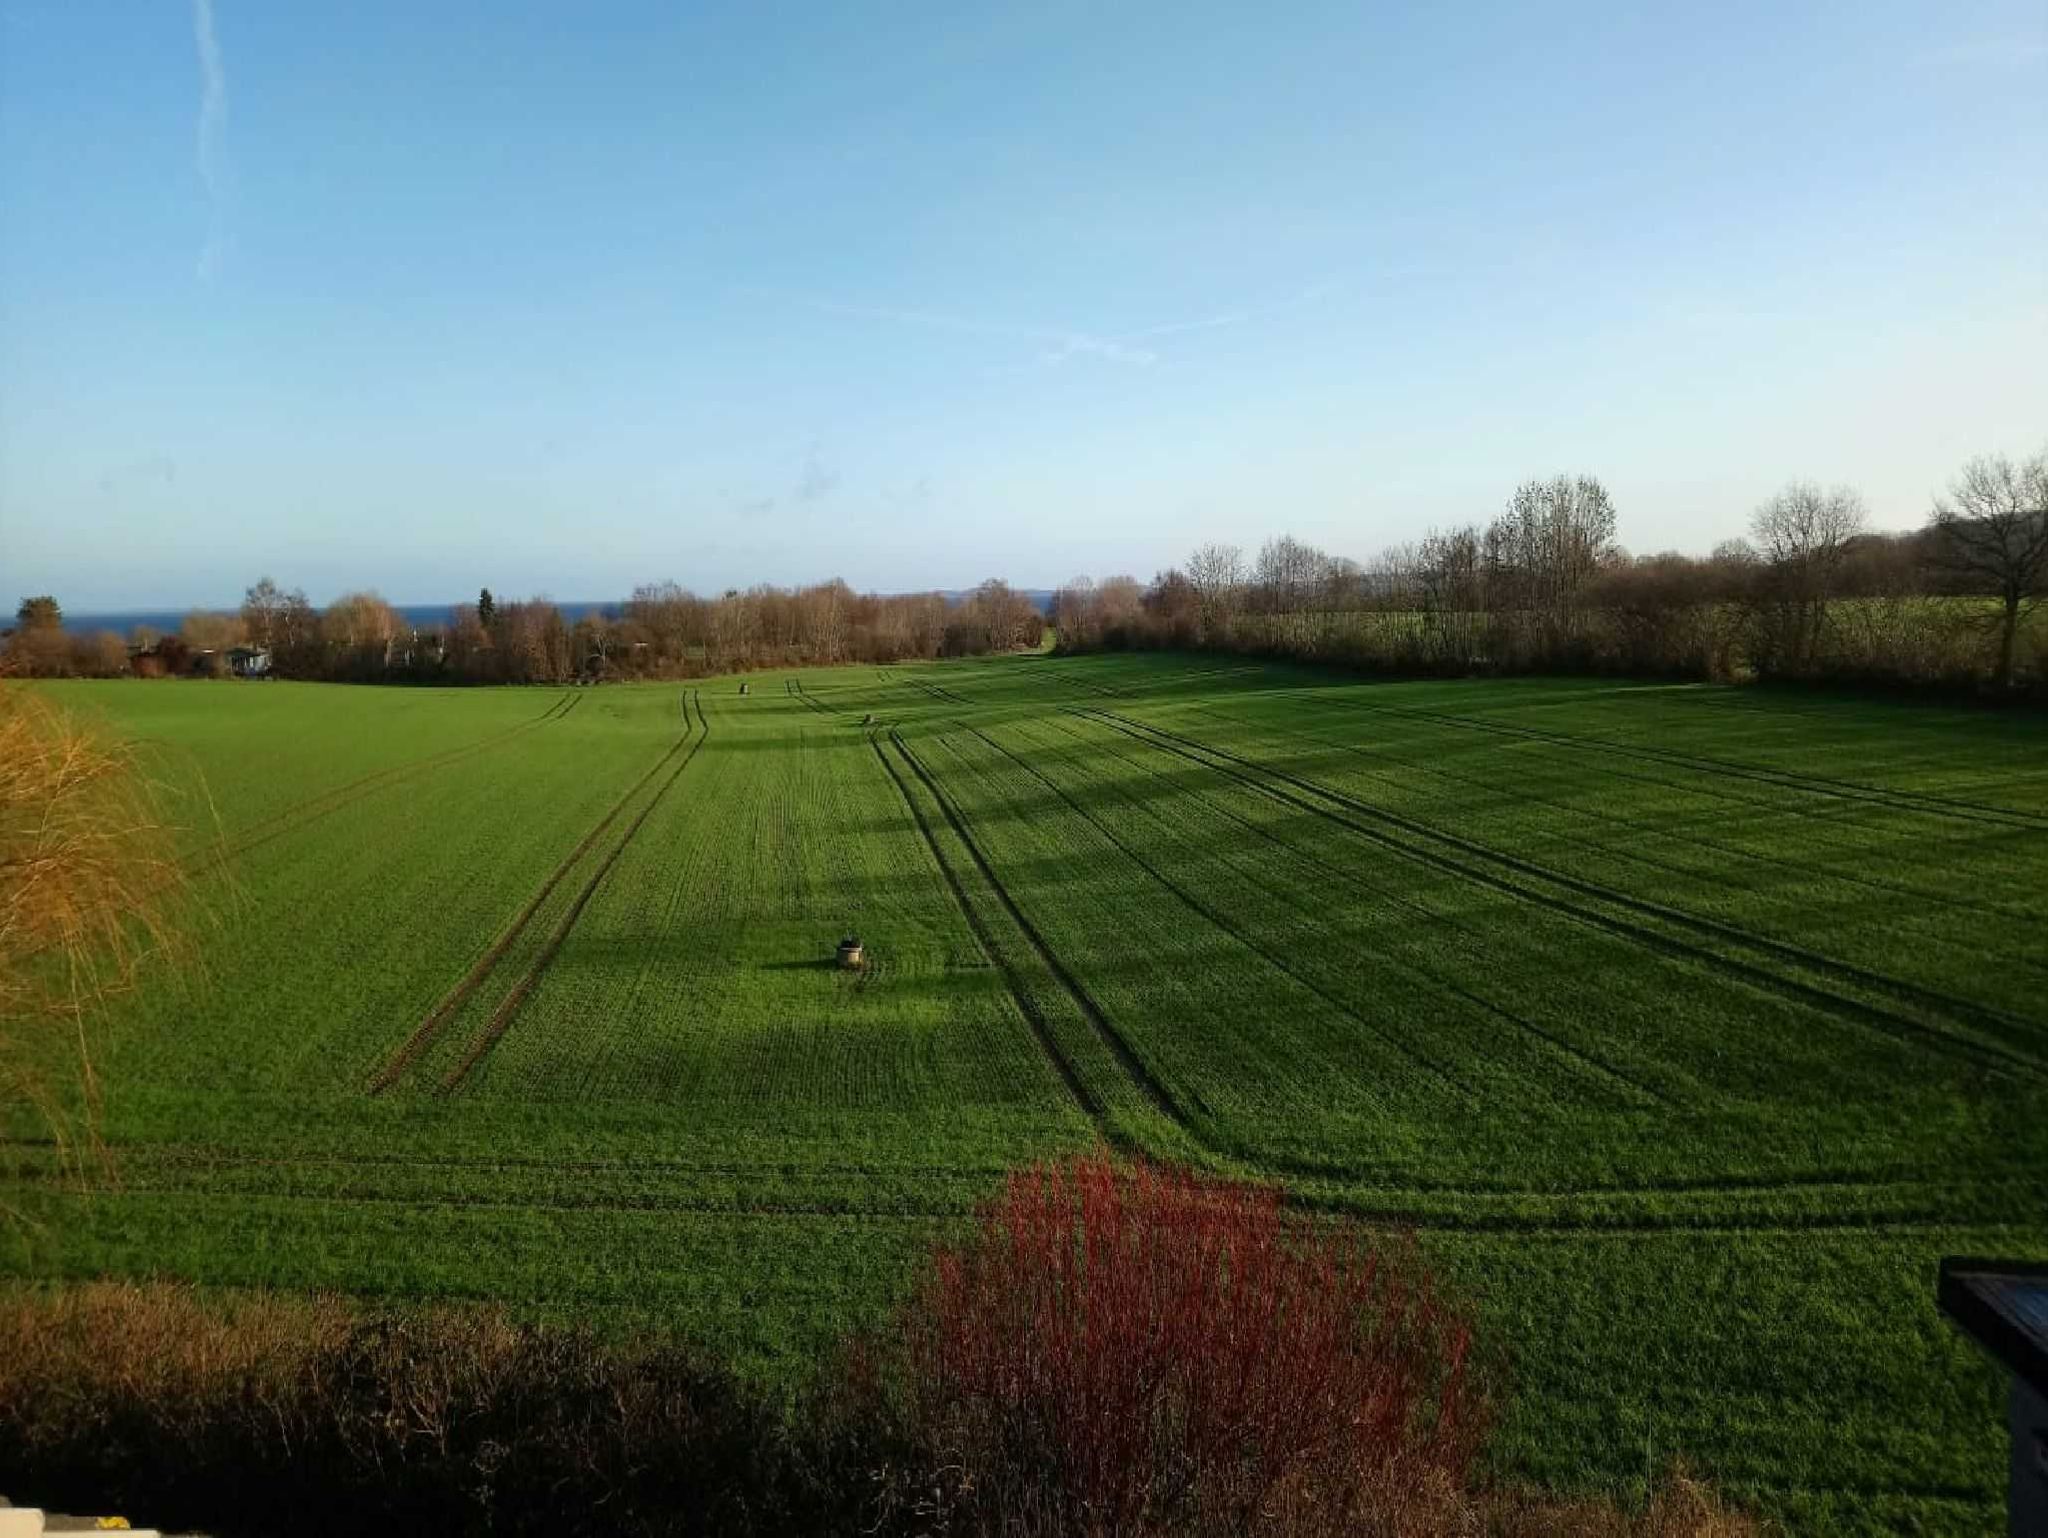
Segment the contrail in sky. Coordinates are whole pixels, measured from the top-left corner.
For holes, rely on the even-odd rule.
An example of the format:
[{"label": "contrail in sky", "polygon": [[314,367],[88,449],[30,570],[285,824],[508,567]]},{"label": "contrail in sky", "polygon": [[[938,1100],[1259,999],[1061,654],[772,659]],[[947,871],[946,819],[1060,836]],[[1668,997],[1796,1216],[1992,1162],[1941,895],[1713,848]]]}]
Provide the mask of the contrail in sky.
[{"label": "contrail in sky", "polygon": [[208,236],[197,263],[198,276],[209,280],[218,268],[225,247],[220,142],[227,115],[227,82],[215,28],[212,0],[194,0],[193,27],[202,80],[202,91],[196,141],[196,164],[210,204]]}]

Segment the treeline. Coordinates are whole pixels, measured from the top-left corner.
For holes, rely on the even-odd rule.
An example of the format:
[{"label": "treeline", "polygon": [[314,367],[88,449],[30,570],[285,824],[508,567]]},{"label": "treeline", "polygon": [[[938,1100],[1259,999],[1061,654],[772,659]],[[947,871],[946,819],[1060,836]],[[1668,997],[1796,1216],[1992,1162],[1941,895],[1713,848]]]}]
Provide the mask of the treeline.
[{"label": "treeline", "polygon": [[1704,557],[1670,553],[1632,557],[1618,542],[1618,515],[1606,487],[1588,475],[1526,482],[1493,521],[1438,531],[1359,564],[1286,537],[1267,541],[1252,558],[1237,546],[1209,543],[1144,587],[1129,576],[1074,580],[1055,593],[1053,613],[1060,649],[1195,648],[1304,659],[1406,675],[1575,671],[1727,680],[1758,677],[2048,696],[2048,616],[2037,607],[2048,590],[2048,450],[2020,463],[1998,456],[1971,462],[1918,530],[1896,534],[1869,531],[1862,499],[1852,488],[1793,483],[1755,511],[1749,538],[1728,542]]},{"label": "treeline", "polygon": [[1039,643],[1045,621],[1030,599],[993,578],[958,600],[939,593],[894,596],[858,595],[840,580],[792,590],[763,586],[702,598],[670,582],[640,586],[615,614],[592,613],[570,620],[549,600],[500,601],[486,587],[474,605],[459,606],[445,626],[415,626],[374,592],[347,593],[322,609],[266,577],[248,589],[238,613],[194,612],[175,633],[69,635],[54,597],[24,599],[6,647],[8,670],[32,677],[249,675],[357,682],[544,683],[695,675],[804,664],[875,663],[995,652]]}]

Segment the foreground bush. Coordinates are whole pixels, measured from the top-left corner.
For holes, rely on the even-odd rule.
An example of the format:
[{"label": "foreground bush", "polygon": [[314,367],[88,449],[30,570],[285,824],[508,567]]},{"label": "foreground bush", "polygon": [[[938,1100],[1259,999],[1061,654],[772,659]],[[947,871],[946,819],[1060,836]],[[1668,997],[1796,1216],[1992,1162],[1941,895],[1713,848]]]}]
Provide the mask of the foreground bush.
[{"label": "foreground bush", "polygon": [[614,1533],[823,1529],[825,1512],[803,1506],[813,1487],[797,1471],[780,1417],[723,1371],[669,1345],[608,1346],[586,1331],[519,1326],[490,1309],[362,1316],[338,1301],[257,1297],[211,1306],[184,1287],[95,1284],[13,1299],[0,1309],[0,1492],[72,1510],[114,1510],[220,1534],[375,1531]]},{"label": "foreground bush", "polygon": [[905,1326],[911,1421],[936,1467],[959,1469],[959,1516],[1030,1513],[1032,1526],[1049,1531],[1245,1532],[1264,1526],[1352,1531],[1429,1531],[1467,1483],[1486,1413],[1468,1370],[1472,1330],[1409,1253],[1365,1248],[1353,1237],[1286,1212],[1278,1191],[1095,1157],[1014,1174],[968,1243],[941,1251]]},{"label": "foreground bush", "polygon": [[783,1402],[666,1339],[608,1342],[584,1330],[522,1325],[489,1308],[364,1313],[338,1300],[255,1296],[210,1300],[183,1286],[102,1283],[0,1294],[0,1493],[65,1509],[107,1511],[216,1534],[408,1532],[517,1534],[822,1533],[888,1535],[1089,1534],[1455,1535],[1459,1538],[1734,1538],[1753,1529],[1699,1486],[1676,1478],[1640,1513],[1472,1484],[1487,1408],[1470,1375],[1471,1331],[1408,1249],[1379,1250],[1287,1213],[1273,1191],[1087,1158],[1014,1176],[965,1243],[942,1250],[893,1334],[865,1341],[807,1395]]}]

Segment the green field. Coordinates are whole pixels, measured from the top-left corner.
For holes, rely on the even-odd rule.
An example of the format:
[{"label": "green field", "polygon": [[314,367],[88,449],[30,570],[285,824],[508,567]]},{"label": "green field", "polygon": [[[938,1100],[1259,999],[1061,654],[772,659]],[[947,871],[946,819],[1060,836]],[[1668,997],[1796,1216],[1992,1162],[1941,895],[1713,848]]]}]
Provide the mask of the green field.
[{"label": "green field", "polygon": [[[64,1188],[38,1131],[15,1127],[3,1194],[42,1222],[0,1232],[0,1268],[43,1277],[144,1273],[370,1294],[505,1299],[542,1314],[676,1325],[769,1375],[786,1374],[897,1295],[920,1250],[1018,1162],[1107,1138],[1118,1146],[1281,1179],[1310,1208],[1408,1228],[1478,1302],[1511,1388],[1498,1466],[1562,1488],[1632,1489],[1677,1456],[1800,1530],[1986,1532],[2000,1521],[2005,1459],[1999,1381],[1933,1310],[1934,1262],[1947,1251],[2048,1256],[2048,720],[2029,716],[1712,687],[1532,680],[1378,685],[1225,658],[1029,658],[662,686],[452,691],[276,684],[79,684],[51,691],[146,743],[187,833],[208,922],[200,974],[117,1009],[100,1056],[119,1185],[86,1198]],[[866,940],[874,965],[846,974],[828,959],[846,930]]]}]

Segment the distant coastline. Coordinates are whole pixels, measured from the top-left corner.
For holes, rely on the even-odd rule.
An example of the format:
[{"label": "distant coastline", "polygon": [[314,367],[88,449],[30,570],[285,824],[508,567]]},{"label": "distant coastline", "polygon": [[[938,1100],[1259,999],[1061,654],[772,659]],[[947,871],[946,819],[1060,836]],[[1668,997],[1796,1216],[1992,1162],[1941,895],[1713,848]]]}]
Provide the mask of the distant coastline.
[{"label": "distant coastline", "polygon": [[[63,613],[63,629],[68,633],[81,635],[110,630],[126,638],[140,625],[167,634],[176,633],[185,617],[192,613],[236,612],[233,608],[221,609],[201,605],[182,608],[128,609]],[[391,606],[410,626],[421,630],[452,625],[457,603],[397,604]],[[570,625],[591,614],[617,620],[623,617],[625,602],[617,601],[560,601],[555,604]],[[1050,612],[1052,590],[1023,589],[1020,593],[1043,612]],[[970,590],[950,590],[944,595],[955,601],[965,597]]]}]

